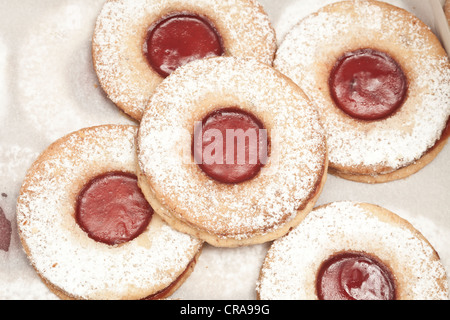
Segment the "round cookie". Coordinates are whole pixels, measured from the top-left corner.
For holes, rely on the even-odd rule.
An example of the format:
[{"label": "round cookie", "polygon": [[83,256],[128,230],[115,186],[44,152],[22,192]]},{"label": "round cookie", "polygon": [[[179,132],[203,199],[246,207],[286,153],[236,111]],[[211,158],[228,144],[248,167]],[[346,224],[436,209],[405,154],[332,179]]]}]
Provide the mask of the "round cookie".
[{"label": "round cookie", "polygon": [[[190,45],[192,41],[200,41],[197,32],[208,38],[203,42],[210,43],[211,32],[215,35],[222,50],[207,51],[200,55],[195,51],[200,45],[193,46],[192,58],[218,55],[254,58],[271,65],[276,51],[276,37],[270,21],[262,6],[255,0],[225,0],[221,1],[201,0],[107,0],[98,18],[93,38],[93,60],[100,83],[111,100],[128,115],[139,122],[150,97],[159,83],[163,80],[165,74],[158,73],[159,65],[154,66],[150,63],[154,58],[147,59],[148,55],[157,51],[166,53],[156,59],[162,60],[181,55],[180,63],[191,61],[181,54],[189,49],[174,47],[160,39],[167,34],[181,37],[174,40],[175,44]],[[177,26],[177,21],[180,16],[192,24]],[[149,41],[149,37],[153,37],[155,28],[166,30],[156,34],[155,42]],[[148,47],[148,43],[155,45],[154,49]],[[183,39],[191,35],[193,39]]]},{"label": "round cookie", "polygon": [[[319,196],[326,180],[328,161],[325,135],[317,111],[299,88],[292,81],[269,66],[252,59],[242,59],[231,57],[220,57],[195,61],[178,69],[159,86],[151,100],[142,120],[138,137],[139,180],[141,188],[155,211],[175,229],[188,233],[218,247],[233,247],[261,243],[280,237],[300,222],[313,207]],[[228,170],[225,160],[213,158],[213,169],[226,168],[223,178],[216,178],[200,165],[208,163],[207,152],[222,136],[218,136],[202,151],[205,158],[197,162],[197,137],[202,137],[207,141],[207,133],[222,133],[215,125],[224,119],[231,122],[224,128],[234,133],[243,125],[242,133],[249,128],[264,128],[267,139],[258,141],[268,150],[264,165],[236,180],[229,178],[234,172]],[[216,156],[221,152],[220,147],[231,145],[234,152],[239,148],[227,139],[216,151]],[[211,130],[196,134],[198,128],[206,129],[211,126]],[[239,160],[231,164],[239,169]],[[247,167],[242,163],[245,168],[253,170],[253,166]],[[248,156],[246,164],[251,164]],[[225,150],[221,157],[229,151]]]},{"label": "round cookie", "polygon": [[425,237],[408,222],[387,210],[371,204],[350,202],[338,202],[319,207],[309,214],[302,223],[285,237],[275,241],[269,251],[262,267],[257,289],[258,298],[264,300],[276,300],[280,299],[295,300],[316,300],[320,299],[355,300],[387,299],[404,300],[448,300],[449,294],[446,271],[438,255]]},{"label": "round cookie", "polygon": [[[98,300],[115,299],[146,299],[163,298],[172,294],[192,272],[202,247],[201,241],[175,231],[162,221],[153,211],[137,185],[135,139],[138,129],[133,126],[107,125],[83,129],[68,135],[52,144],[36,161],[30,169],[23,184],[17,203],[17,219],[20,238],[32,265],[48,288],[62,299]],[[111,216],[89,217],[89,211],[100,206]],[[95,191],[94,185],[103,184],[103,190]],[[113,196],[102,204],[105,194]],[[137,225],[140,232],[129,233]],[[105,177],[113,179],[103,183]]]},{"label": "round cookie", "polygon": [[[382,2],[374,1],[343,1],[326,6],[298,23],[288,34],[281,44],[274,62],[275,67],[293,79],[315,103],[319,109],[328,137],[330,164],[330,173],[351,180],[368,183],[381,183],[405,178],[419,171],[437,156],[448,140],[449,130],[445,130],[450,114],[450,64],[446,53],[437,38],[424,23],[407,11]],[[367,113],[365,118],[347,110],[344,106],[352,103],[363,109],[372,104],[378,107],[386,105],[377,102],[383,98],[388,101],[392,98],[396,102],[391,109],[379,114],[379,118]],[[387,76],[372,66],[380,61],[386,69]],[[354,69],[358,62],[361,67]]]}]

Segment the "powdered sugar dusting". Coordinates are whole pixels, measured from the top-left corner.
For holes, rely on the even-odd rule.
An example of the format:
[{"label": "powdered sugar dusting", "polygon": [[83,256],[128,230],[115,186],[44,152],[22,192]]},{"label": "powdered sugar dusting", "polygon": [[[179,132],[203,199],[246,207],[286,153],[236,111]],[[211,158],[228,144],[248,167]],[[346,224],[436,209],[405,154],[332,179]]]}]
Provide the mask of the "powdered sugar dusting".
[{"label": "powdered sugar dusting", "polygon": [[[342,10],[334,11],[323,9],[305,19],[291,30],[280,47],[275,63],[276,68],[289,76],[304,89],[306,94],[315,102],[323,115],[323,121],[328,134],[330,162],[342,166],[388,167],[392,171],[408,165],[421,158],[426,151],[433,146],[440,137],[450,115],[450,71],[448,57],[430,54],[437,48],[435,43],[430,43],[429,38],[431,31],[427,29],[425,35],[422,24],[415,18],[410,21],[405,20],[405,13],[395,10],[387,12],[374,2],[356,0],[340,4]],[[319,75],[327,58],[334,55],[340,50],[347,51],[344,39],[351,34],[350,38],[360,37],[362,42],[373,43],[369,39],[373,34],[377,35],[377,46],[389,45],[409,53],[408,65],[402,66],[408,70],[414,70],[410,74],[410,96],[401,110],[389,119],[373,123],[363,123],[346,119],[334,108],[327,92],[323,87],[327,85]]]},{"label": "powdered sugar dusting", "polygon": [[74,179],[91,176],[93,168],[111,168],[115,170],[126,167],[132,173],[136,162],[134,141],[137,129],[131,126],[124,128],[120,127],[98,127],[89,129],[70,135],[42,158],[31,169],[39,169],[26,178],[23,191],[18,200],[17,210],[19,231],[30,253],[30,260],[38,272],[51,283],[74,297],[85,299],[121,299],[128,296],[138,298],[137,294],[148,292],[149,288],[165,288],[186,268],[200,248],[201,242],[186,235],[178,233],[154,217],[148,230],[136,239],[118,247],[110,247],[92,240],[81,230],[73,217],[74,211],[73,190]]},{"label": "powdered sugar dusting", "polygon": [[258,290],[262,299],[317,299],[315,291],[315,281],[317,272],[322,262],[338,252],[349,251],[364,252],[373,254],[383,261],[394,261],[399,269],[393,270],[394,276],[403,281],[401,290],[412,300],[429,300],[448,299],[448,285],[446,281],[446,272],[441,262],[435,259],[434,249],[414,232],[405,226],[397,223],[390,223],[375,215],[357,203],[347,202],[337,202],[315,210],[295,229],[287,236],[276,241],[269,251],[258,285]]},{"label": "powdered sugar dusting", "polygon": [[[2,38],[0,36],[0,103],[4,105],[7,105],[9,101],[8,102],[9,99],[7,87],[6,71],[7,65],[7,59],[8,53],[6,45],[3,42]],[[4,114],[6,110],[5,108],[0,108],[0,118],[3,118]]]},{"label": "powdered sugar dusting", "polygon": [[93,40],[96,69],[100,82],[111,100],[123,108],[129,113],[136,115],[142,113],[157,84],[162,80],[149,66],[142,53],[143,47],[143,40],[149,27],[162,16],[175,11],[179,12],[193,10],[206,15],[217,24],[219,31],[226,32],[226,52],[231,55],[256,58],[271,65],[276,48],[275,33],[268,18],[257,1],[251,0],[225,0],[221,1],[207,0],[182,1],[178,0],[134,0],[130,1],[118,0],[106,2],[103,9],[98,18]]},{"label": "powdered sugar dusting", "polygon": [[445,4],[444,11],[448,21],[449,27],[450,25],[450,0],[447,0]]},{"label": "powdered sugar dusting", "polygon": [[[102,0],[93,0],[87,5],[77,1],[66,1],[55,6],[51,6],[41,19],[31,25],[28,32],[22,37],[12,61],[17,63],[17,69],[13,69],[16,82],[15,106],[11,109],[18,113],[23,127],[28,129],[28,127],[38,130],[47,141],[53,141],[66,134],[84,127],[102,124],[119,123],[131,124],[103,94],[92,66],[91,41],[93,30],[93,22],[101,5]],[[15,66],[14,62],[9,66]]]},{"label": "powdered sugar dusting", "polygon": [[[248,238],[256,233],[264,233],[272,231],[296,216],[297,210],[308,202],[322,176],[326,160],[326,148],[323,131],[316,111],[295,86],[269,67],[254,60],[227,58],[215,58],[195,62],[178,70],[163,82],[154,95],[142,121],[138,140],[140,164],[161,203],[175,215],[179,215],[199,228],[218,235],[226,235],[238,239]],[[227,106],[217,105],[208,105],[205,110],[198,111],[204,100],[212,95],[217,96],[216,102],[232,95],[234,106],[242,107],[259,117],[278,141],[272,144],[272,166],[250,182],[226,187],[210,179],[206,179],[203,173],[195,163],[183,163],[183,149],[190,149],[194,122],[202,119],[203,113]]]}]

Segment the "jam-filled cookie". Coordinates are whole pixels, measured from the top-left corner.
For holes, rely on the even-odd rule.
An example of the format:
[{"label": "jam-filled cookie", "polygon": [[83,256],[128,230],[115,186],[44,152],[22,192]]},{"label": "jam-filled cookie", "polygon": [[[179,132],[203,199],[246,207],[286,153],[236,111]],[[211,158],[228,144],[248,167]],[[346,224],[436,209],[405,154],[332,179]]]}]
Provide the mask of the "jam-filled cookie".
[{"label": "jam-filled cookie", "polygon": [[344,1],[329,5],[299,22],[288,34],[280,46],[273,66],[293,79],[315,103],[319,109],[327,133],[330,161],[330,172],[347,179],[369,183],[380,183],[404,178],[416,173],[432,161],[443,148],[449,136],[447,124],[450,113],[450,64],[446,53],[437,38],[424,23],[407,11],[382,2],[372,1]]},{"label": "jam-filled cookie", "polygon": [[328,161],[325,134],[316,110],[300,89],[289,79],[271,67],[252,59],[241,59],[233,57],[217,57],[193,62],[178,69],[159,86],[151,100],[142,120],[138,137],[139,180],[141,188],[155,211],[177,230],[188,233],[219,247],[232,247],[260,243],[278,238],[298,223],[313,207],[326,180]]},{"label": "jam-filled cookie", "polygon": [[261,5],[255,0],[107,0],[98,18],[93,39],[93,60],[100,83],[111,100],[122,110],[136,120],[140,120],[145,107],[156,86],[167,76],[180,66],[197,59],[219,56],[233,56],[255,58],[265,63],[272,64],[276,48],[276,36],[268,16]]},{"label": "jam-filled cookie", "polygon": [[269,250],[261,270],[260,278],[257,287],[258,298],[265,300],[397,300],[448,300],[449,294],[446,271],[438,255],[427,239],[408,222],[390,211],[371,204],[348,202],[338,202],[315,208],[301,224],[286,236],[274,242]]},{"label": "jam-filled cookie", "polygon": [[84,129],[68,135],[51,145],[37,160],[28,172],[18,199],[17,214],[19,234],[24,248],[34,268],[50,290],[63,299],[162,299],[172,294],[192,272],[202,247],[202,242],[172,229],[156,215],[139,188],[136,173],[136,160],[135,139],[138,129],[133,126],[117,126],[110,125]]}]

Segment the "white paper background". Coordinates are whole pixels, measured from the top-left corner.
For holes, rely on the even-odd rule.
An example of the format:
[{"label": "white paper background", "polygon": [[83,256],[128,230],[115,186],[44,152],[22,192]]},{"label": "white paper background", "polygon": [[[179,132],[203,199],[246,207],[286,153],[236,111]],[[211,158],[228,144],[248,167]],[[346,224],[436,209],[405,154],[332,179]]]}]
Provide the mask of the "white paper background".
[{"label": "white paper background", "polygon": [[[9,252],[0,251],[0,299],[55,299],[36,275],[23,252],[16,232],[15,213],[15,203],[23,179],[28,168],[40,153],[55,140],[68,133],[88,126],[111,123],[133,123],[122,115],[106,97],[99,87],[92,65],[90,46],[95,20],[105,0],[24,0],[18,1],[0,0],[0,194],[5,193],[8,197],[0,197],[0,206],[12,224],[13,234]],[[450,148],[448,145],[434,162],[416,175],[405,180],[381,185],[367,185],[350,182],[330,176],[318,205],[341,200],[363,201],[380,205],[411,221],[430,241],[439,253],[446,267],[450,272],[450,165]],[[206,246],[193,274],[172,298],[179,299],[213,299],[224,300],[233,299],[244,300],[255,299],[255,285],[263,259],[270,244],[234,249],[219,249]],[[260,0],[270,15],[280,42],[291,26],[306,15],[334,0]],[[389,2],[402,7],[416,14],[434,29],[434,20],[428,0],[394,0]]]}]

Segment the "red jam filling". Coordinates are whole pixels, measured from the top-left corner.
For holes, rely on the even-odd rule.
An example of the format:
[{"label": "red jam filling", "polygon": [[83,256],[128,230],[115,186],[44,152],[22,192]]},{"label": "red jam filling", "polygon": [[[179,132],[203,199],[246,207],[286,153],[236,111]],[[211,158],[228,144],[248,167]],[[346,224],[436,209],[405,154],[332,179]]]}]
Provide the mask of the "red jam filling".
[{"label": "red jam filling", "polygon": [[361,253],[343,253],[332,257],[323,263],[319,271],[317,279],[317,293],[320,300],[395,300],[396,296],[395,286],[392,274],[385,265],[368,255]]},{"label": "red jam filling", "polygon": [[395,113],[403,104],[406,98],[408,86],[407,79],[403,71],[397,62],[387,54],[371,49],[363,49],[348,53],[339,59],[331,73],[329,81],[330,91],[332,98],[337,106],[350,116],[360,120],[371,121],[384,119]]},{"label": "red jam filling", "polygon": [[199,59],[223,55],[224,51],[221,37],[216,30],[207,19],[193,14],[177,14],[164,19],[150,28],[144,50],[148,61],[155,71],[164,78],[171,74],[175,69],[192,61]]},{"label": "red jam filling", "polygon": [[193,145],[193,153],[196,162],[200,167],[208,176],[217,181],[228,184],[238,184],[252,179],[257,176],[261,169],[266,164],[267,158],[268,141],[267,134],[262,124],[255,116],[236,108],[224,108],[216,111],[207,116],[195,130]]},{"label": "red jam filling", "polygon": [[1,207],[0,209],[0,250],[7,252],[8,252],[10,247],[12,230],[11,223],[6,217]]},{"label": "red jam filling", "polygon": [[132,240],[139,236],[148,226],[151,220],[153,214],[153,210],[145,198],[137,183],[137,177],[131,174],[119,172],[111,172],[95,178],[86,185],[77,198],[76,216],[76,220],[79,225],[93,240],[110,245],[118,245]]}]

